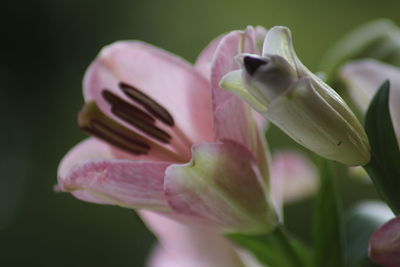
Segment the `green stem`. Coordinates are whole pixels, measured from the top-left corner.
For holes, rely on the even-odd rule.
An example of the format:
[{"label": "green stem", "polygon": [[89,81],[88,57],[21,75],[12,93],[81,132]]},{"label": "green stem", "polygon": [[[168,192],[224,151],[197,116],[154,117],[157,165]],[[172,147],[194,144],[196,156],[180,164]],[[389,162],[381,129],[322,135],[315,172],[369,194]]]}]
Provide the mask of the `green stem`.
[{"label": "green stem", "polygon": [[305,267],[310,265],[311,253],[308,249],[290,234],[283,225],[278,225],[273,231],[266,234],[259,235],[239,234],[230,234],[226,236],[241,247],[247,250],[255,256],[261,264],[271,267]]},{"label": "green stem", "polygon": [[345,266],[345,257],[344,253],[345,249],[345,236],[340,200],[332,167],[330,162],[321,158],[318,158],[318,164],[320,175],[320,186],[316,201],[314,212],[313,233],[314,249],[313,266],[318,267],[322,266],[327,267],[341,267]]},{"label": "green stem", "polygon": [[290,258],[294,266],[302,267],[304,265],[298,254],[295,249],[292,242],[290,241],[292,238],[287,230],[284,226],[285,225],[280,225],[275,229],[276,235],[280,240],[283,248],[285,248],[286,252],[286,253]]}]

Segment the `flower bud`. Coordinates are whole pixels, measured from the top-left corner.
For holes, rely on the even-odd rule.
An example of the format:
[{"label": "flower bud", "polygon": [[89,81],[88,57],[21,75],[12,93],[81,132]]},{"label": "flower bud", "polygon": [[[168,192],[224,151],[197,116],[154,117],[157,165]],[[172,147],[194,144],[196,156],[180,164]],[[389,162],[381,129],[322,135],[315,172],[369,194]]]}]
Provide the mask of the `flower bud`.
[{"label": "flower bud", "polygon": [[370,240],[370,258],[375,262],[384,266],[391,267],[395,267],[400,265],[400,217],[396,217],[391,220],[384,225],[376,231],[373,235]]},{"label": "flower bud", "polygon": [[370,159],[370,149],[367,136],[362,126],[350,109],[337,93],[302,64],[297,57],[292,46],[290,30],[285,27],[274,27],[267,34],[264,43],[262,56],[245,54],[238,57],[243,69],[229,73],[222,79],[221,85],[224,89],[229,90],[241,97],[264,116],[301,145],[328,159],[343,163],[347,165],[363,165],[368,163]]}]

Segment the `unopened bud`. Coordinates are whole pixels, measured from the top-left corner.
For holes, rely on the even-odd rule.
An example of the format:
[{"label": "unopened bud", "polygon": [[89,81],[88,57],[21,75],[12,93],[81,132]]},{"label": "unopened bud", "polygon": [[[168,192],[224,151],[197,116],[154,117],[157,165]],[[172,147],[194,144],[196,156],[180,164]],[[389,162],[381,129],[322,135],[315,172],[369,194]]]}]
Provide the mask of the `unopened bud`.
[{"label": "unopened bud", "polygon": [[290,30],[285,27],[274,27],[268,33],[265,39],[262,56],[256,55],[242,55],[242,70],[229,73],[222,79],[221,84],[222,88],[229,90],[246,100],[250,105],[301,145],[328,159],[343,163],[347,165],[366,165],[370,159],[370,149],[367,136],[362,126],[350,109],[338,94],[319,78],[308,70],[298,59],[292,46]]}]

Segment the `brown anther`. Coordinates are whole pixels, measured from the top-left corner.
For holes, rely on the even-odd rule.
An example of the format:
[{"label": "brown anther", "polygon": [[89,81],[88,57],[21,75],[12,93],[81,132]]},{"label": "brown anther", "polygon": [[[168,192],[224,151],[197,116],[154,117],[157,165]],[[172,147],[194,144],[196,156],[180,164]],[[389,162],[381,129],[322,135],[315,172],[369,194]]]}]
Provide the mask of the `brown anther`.
[{"label": "brown anther", "polygon": [[99,138],[108,143],[125,151],[138,155],[143,154],[147,154],[151,148],[144,138],[138,134],[119,124],[108,117],[98,108],[95,102],[87,102],[78,115],[78,121],[81,129],[94,136]]},{"label": "brown anther", "polygon": [[154,138],[163,143],[169,143],[171,138],[171,137],[168,133],[154,125],[147,122],[131,116],[118,106],[112,106],[111,110],[114,115],[115,115],[124,121]]},{"label": "brown anther", "polygon": [[158,127],[154,125],[155,120],[151,116],[134,106],[128,103],[124,100],[118,96],[114,94],[108,90],[103,90],[102,95],[111,105],[111,112],[119,118],[161,142],[166,143],[170,143],[171,136],[166,132]]},{"label": "brown anther", "polygon": [[115,94],[110,91],[106,89],[102,91],[102,95],[103,97],[110,105],[118,107],[119,110],[124,113],[128,116],[135,118],[139,120],[145,121],[150,123],[154,123],[155,119],[147,113],[136,107],[127,102]]},{"label": "brown anther", "polygon": [[85,131],[107,142],[108,143],[128,152],[138,155],[143,154],[147,154],[151,147],[147,144],[134,139],[128,136],[122,134],[109,127],[105,124],[101,122],[96,120],[92,120],[89,126],[81,128]]},{"label": "brown anther", "polygon": [[171,115],[166,109],[153,99],[136,88],[132,86],[122,82],[119,83],[119,87],[124,93],[124,94],[134,101],[139,104],[154,116],[156,117],[166,124],[170,126],[174,126],[174,121],[172,116]]}]

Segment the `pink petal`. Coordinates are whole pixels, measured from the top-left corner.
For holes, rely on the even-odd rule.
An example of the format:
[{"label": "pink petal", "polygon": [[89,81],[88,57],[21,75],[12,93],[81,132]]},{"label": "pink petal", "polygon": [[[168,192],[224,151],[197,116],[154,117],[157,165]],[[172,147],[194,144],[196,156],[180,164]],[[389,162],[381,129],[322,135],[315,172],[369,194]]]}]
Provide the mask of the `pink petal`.
[{"label": "pink petal", "polygon": [[[181,255],[175,255],[167,250],[162,246],[158,244],[152,249],[147,263],[146,266],[151,267],[176,267],[195,266],[189,259],[188,263],[185,259],[182,263],[182,259],[180,262],[179,256]],[[185,255],[181,257],[184,259]]]},{"label": "pink petal", "polygon": [[[264,129],[265,125],[265,120],[261,119],[259,115],[254,115],[249,106],[236,96],[220,88],[219,83],[223,76],[229,72],[239,68],[239,66],[235,59],[237,55],[243,52],[252,53],[256,53],[257,49],[256,43],[257,37],[259,38],[266,32],[262,27],[258,27],[256,32],[252,27],[248,27],[245,31],[234,31],[223,37],[214,56],[214,60],[212,68],[212,76],[211,81],[213,93],[214,125],[217,140],[222,139],[231,139],[247,147],[248,149],[256,151],[256,156],[260,155],[263,159],[267,157],[264,155],[265,148],[262,144],[261,148],[255,140],[259,139],[260,130]],[[242,52],[240,47],[245,37],[245,46]]]},{"label": "pink petal", "polygon": [[94,138],[89,138],[83,141],[82,141],[71,149],[63,158],[60,163],[58,169],[58,177],[65,177],[74,166],[82,162],[94,159],[113,159],[113,154],[109,145],[105,143]]},{"label": "pink petal", "polygon": [[[232,94],[228,92],[221,89],[219,84],[223,76],[229,72],[234,70],[239,69],[239,65],[235,59],[235,57],[241,53],[255,53],[256,47],[256,43],[254,30],[251,26],[245,31],[234,31],[229,33],[223,37],[218,46],[216,52],[214,56],[214,61],[212,67],[211,78],[211,82],[213,97],[213,105],[214,111],[221,104],[231,98],[236,97]],[[243,38],[245,38],[245,43],[244,48],[241,47],[243,43]]]},{"label": "pink petal", "polygon": [[243,101],[235,97],[233,97],[218,106],[217,110],[215,112],[215,126],[216,124],[215,131],[217,140],[224,139],[228,139],[238,141],[247,147],[251,149],[254,136],[252,136],[249,127],[251,122],[254,129],[256,127],[255,123],[252,110],[244,105]]},{"label": "pink petal", "polygon": [[308,160],[306,156],[299,152],[288,150],[282,150],[273,154],[272,159],[272,164],[271,168],[272,172],[271,177],[271,183],[273,198],[278,207],[280,207],[284,204],[281,202],[289,203],[301,200],[315,193],[318,185],[318,178],[316,170],[311,161]]},{"label": "pink petal", "polygon": [[[216,51],[220,42],[226,35],[220,35],[209,43],[209,44],[200,54],[197,59],[195,65],[195,67],[208,81],[211,77],[211,70],[213,63],[213,58]],[[254,29],[249,25],[246,30],[248,35],[250,35],[252,39],[254,34],[256,47],[254,53],[260,54],[261,52],[258,47],[262,48],[262,43],[268,30],[261,26],[256,26]]]},{"label": "pink petal", "polygon": [[225,139],[222,143],[204,143],[194,146],[192,154],[192,161],[184,165],[172,165],[167,169],[164,187],[167,198],[171,206],[176,212],[190,216],[202,218],[214,223],[225,231],[260,232],[268,230],[276,223],[276,218],[265,193],[265,186],[253,154],[242,145]]},{"label": "pink petal", "polygon": [[261,115],[254,111],[241,100],[236,97],[234,97],[219,105],[214,114],[215,133],[217,140],[227,139],[235,141],[243,145],[248,149],[254,152],[258,160],[258,164],[262,175],[266,181],[269,179],[268,160],[268,150],[266,146],[264,137],[265,119],[261,118]]},{"label": "pink petal", "polygon": [[100,159],[96,160],[84,161],[73,166],[67,174],[62,173],[59,177],[59,183],[58,188],[63,191],[71,192],[80,199],[91,202],[113,204],[130,208],[145,208],[157,210],[169,210],[163,191],[163,182],[165,170],[170,163],[107,159]]},{"label": "pink petal", "polygon": [[213,60],[214,55],[218,46],[220,42],[223,37],[223,35],[221,35],[216,38],[210,42],[206,48],[202,51],[196,60],[194,67],[201,73],[206,80],[210,81],[211,77],[211,71]]},{"label": "pink petal", "polygon": [[186,225],[178,223],[164,216],[152,212],[142,211],[140,213],[147,226],[153,231],[158,238],[160,243],[153,252],[149,261],[149,267],[184,267],[188,266],[193,267],[229,267],[242,266],[241,262],[231,244],[215,229],[199,225]]},{"label": "pink petal", "polygon": [[[156,159],[153,154],[136,156],[129,154],[118,149],[112,147],[102,141],[95,138],[89,138],[75,145],[64,157],[61,161],[58,168],[58,180],[59,184],[56,188],[56,190],[61,190],[60,186],[62,185],[62,178],[67,177],[72,168],[79,164],[93,160],[110,159],[117,158],[152,161],[155,161]],[[109,203],[109,202],[85,191],[75,191],[71,193],[79,199],[90,202],[105,204]]]},{"label": "pink petal", "polygon": [[[84,80],[84,93],[86,101],[95,100],[103,111],[110,115],[111,111],[109,106],[101,95],[102,90],[108,89],[129,102],[134,103],[127,99],[118,88],[119,81],[136,87],[151,97],[167,109],[174,118],[176,126],[183,130],[192,142],[197,142],[201,140],[209,140],[213,139],[211,104],[211,94],[208,81],[188,63],[182,59],[162,50],[145,43],[134,41],[118,42],[104,48],[96,59],[87,70]],[[160,122],[159,127],[163,128],[165,126]]]},{"label": "pink petal", "polygon": [[386,267],[396,267],[400,266],[400,218],[399,216],[391,220],[381,227],[378,231],[374,233],[370,241],[370,256],[373,261]]},{"label": "pink petal", "polygon": [[[105,143],[94,138],[88,138],[75,146],[67,153],[61,161],[58,168],[58,185],[54,188],[58,191],[62,189],[62,179],[67,176],[71,169],[78,164],[82,162],[88,161],[94,159],[110,159],[114,157],[111,147]],[[108,204],[109,202],[105,200],[91,194],[85,191],[76,191],[72,193],[79,199],[89,202],[97,203],[102,204]]]},{"label": "pink petal", "polygon": [[[260,264],[254,256],[248,252],[243,250],[236,250],[239,255],[240,259],[235,259],[238,257],[234,254],[230,260],[226,259],[222,260],[217,260],[227,255],[218,255],[218,259],[214,258],[208,259],[207,255],[203,254],[198,257],[191,258],[190,255],[172,253],[161,245],[157,244],[152,250],[147,264],[146,266],[151,267],[217,267],[244,267],[242,266],[251,267],[264,267],[265,265]],[[207,247],[206,253],[216,251],[216,253],[220,253],[220,245],[215,249],[208,246]],[[209,244],[214,244],[213,240],[208,240]],[[204,254],[204,247],[202,251]]]}]

